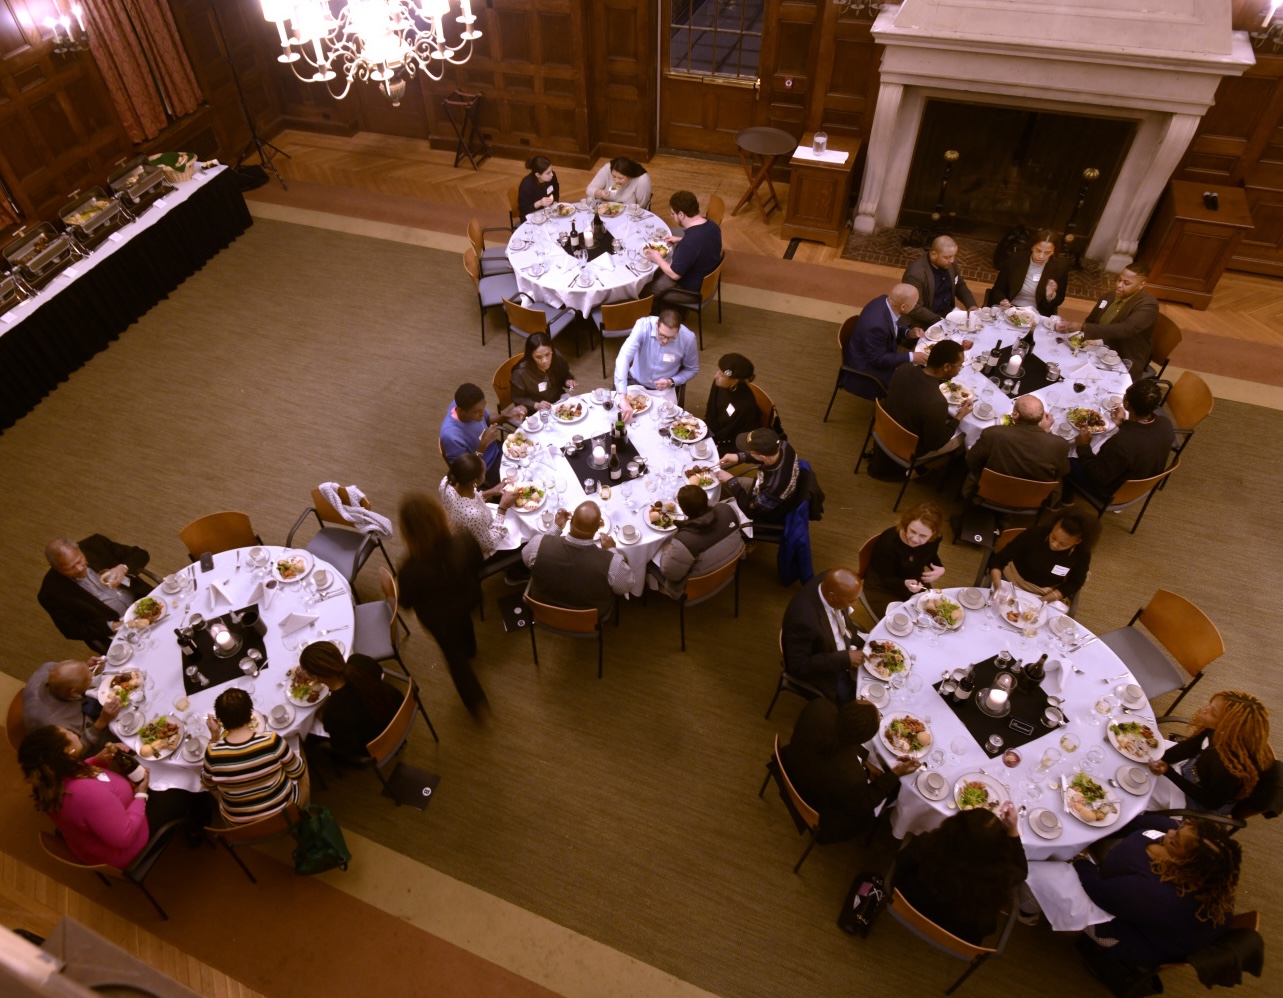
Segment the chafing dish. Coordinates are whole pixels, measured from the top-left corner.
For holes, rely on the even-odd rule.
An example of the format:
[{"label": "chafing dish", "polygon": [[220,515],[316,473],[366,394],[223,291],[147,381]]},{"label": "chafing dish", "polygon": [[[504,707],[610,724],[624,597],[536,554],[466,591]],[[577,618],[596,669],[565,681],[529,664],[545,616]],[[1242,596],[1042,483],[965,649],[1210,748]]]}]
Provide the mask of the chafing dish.
[{"label": "chafing dish", "polygon": [[45,285],[70,264],[84,255],[70,234],[65,233],[59,234],[49,222],[42,222],[29,229],[21,230],[0,252],[12,270],[32,288],[37,289]]},{"label": "chafing dish", "polygon": [[118,200],[99,187],[95,187],[85,192],[76,192],[71,199],[59,212],[59,217],[65,226],[86,249],[90,249],[102,242],[107,236],[132,220],[132,216],[126,211]]},{"label": "chafing dish", "polygon": [[3,314],[31,296],[31,292],[25,285],[20,276],[14,273],[0,274],[0,314]]},{"label": "chafing dish", "polygon": [[161,170],[148,162],[146,156],[140,155],[128,160],[108,178],[108,186],[116,193],[135,215],[149,207],[155,200],[176,189],[165,178]]}]

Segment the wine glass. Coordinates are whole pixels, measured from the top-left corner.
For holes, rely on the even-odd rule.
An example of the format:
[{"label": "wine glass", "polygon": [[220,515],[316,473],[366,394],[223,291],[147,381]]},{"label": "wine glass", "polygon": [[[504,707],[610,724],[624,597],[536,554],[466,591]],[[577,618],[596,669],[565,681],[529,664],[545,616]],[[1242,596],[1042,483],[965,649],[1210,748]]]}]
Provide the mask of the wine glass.
[{"label": "wine glass", "polygon": [[906,690],[911,696],[915,696],[920,693],[923,687],[923,680],[919,675],[911,674],[906,679],[904,685]]},{"label": "wine glass", "polygon": [[891,689],[891,699],[899,699],[906,684],[907,678],[903,672],[896,672],[891,675],[889,682]]}]

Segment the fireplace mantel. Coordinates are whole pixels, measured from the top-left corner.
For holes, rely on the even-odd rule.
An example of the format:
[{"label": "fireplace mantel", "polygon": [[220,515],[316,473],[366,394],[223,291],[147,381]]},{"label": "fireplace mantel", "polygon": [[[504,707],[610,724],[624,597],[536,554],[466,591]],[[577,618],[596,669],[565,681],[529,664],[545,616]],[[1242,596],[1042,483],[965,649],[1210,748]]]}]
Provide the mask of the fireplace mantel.
[{"label": "fireplace mantel", "polygon": [[929,97],[1135,120],[1138,130],[1087,248],[1087,256],[1116,271],[1133,259],[1141,233],[1224,76],[1240,74],[1255,61],[1247,34],[1231,30],[1229,5],[1222,0],[907,0],[882,8],[872,34],[885,47],[880,70],[880,86],[854,228],[861,233],[896,224],[925,102]]}]

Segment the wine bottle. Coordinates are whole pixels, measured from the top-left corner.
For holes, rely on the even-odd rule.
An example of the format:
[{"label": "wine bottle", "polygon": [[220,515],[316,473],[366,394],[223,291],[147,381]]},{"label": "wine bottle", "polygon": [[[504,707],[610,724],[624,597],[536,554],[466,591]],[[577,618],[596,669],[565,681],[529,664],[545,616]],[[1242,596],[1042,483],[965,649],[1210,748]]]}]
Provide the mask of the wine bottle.
[{"label": "wine bottle", "polygon": [[622,467],[617,452],[617,448],[616,444],[612,443],[609,464],[609,478],[613,481],[619,481],[622,477]]},{"label": "wine bottle", "polygon": [[968,670],[959,681],[955,695],[956,699],[961,700],[969,699],[975,688],[974,670]]},{"label": "wine bottle", "polygon": [[995,345],[991,350],[986,360],[982,373],[989,374],[993,372],[998,366],[1002,344],[1002,340],[998,340]]},{"label": "wine bottle", "polygon": [[1029,680],[1031,685],[1040,683],[1046,674],[1045,665],[1048,655],[1044,652],[1039,659],[1025,666],[1024,671],[1025,677]]},{"label": "wine bottle", "polygon": [[613,434],[615,441],[621,444],[627,439],[627,429],[622,417],[617,419],[614,425],[614,432]]},{"label": "wine bottle", "polygon": [[569,248],[572,253],[578,250],[580,246],[580,235],[577,230],[575,223],[572,221],[570,229],[569,242]]}]

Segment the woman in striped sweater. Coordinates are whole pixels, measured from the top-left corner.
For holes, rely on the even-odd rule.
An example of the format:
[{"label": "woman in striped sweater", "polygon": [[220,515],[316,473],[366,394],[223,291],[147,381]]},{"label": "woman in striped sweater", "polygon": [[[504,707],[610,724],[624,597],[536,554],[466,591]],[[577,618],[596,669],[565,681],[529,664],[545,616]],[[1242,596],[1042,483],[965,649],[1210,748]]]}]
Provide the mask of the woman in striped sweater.
[{"label": "woman in striped sweater", "polygon": [[248,693],[234,686],[224,691],[215,701],[215,719],[208,720],[212,739],[206,750],[202,779],[203,784],[217,794],[221,814],[229,823],[244,823],[275,814],[294,802],[306,802],[304,760],[276,732],[257,733],[253,725],[253,705]]}]

